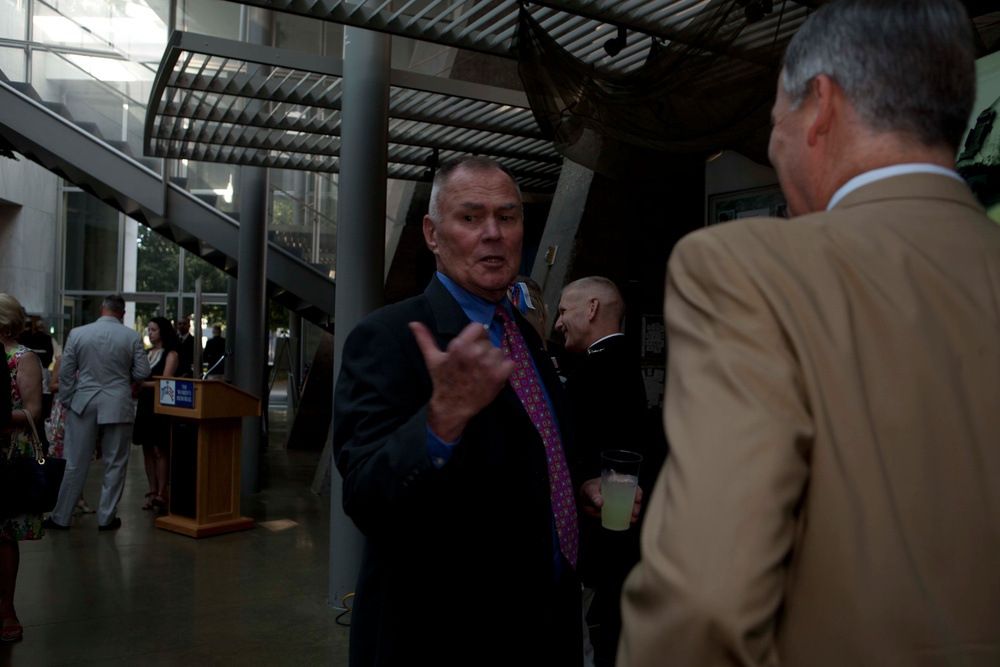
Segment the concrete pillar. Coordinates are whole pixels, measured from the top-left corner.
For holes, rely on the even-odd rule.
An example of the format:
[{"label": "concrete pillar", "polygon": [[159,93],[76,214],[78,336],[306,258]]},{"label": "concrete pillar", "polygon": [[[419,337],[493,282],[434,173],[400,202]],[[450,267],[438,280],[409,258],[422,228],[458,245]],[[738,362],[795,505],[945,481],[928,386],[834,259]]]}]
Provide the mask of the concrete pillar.
[{"label": "concrete pillar", "polygon": [[[549,308],[549,335],[557,317],[556,311],[562,288],[572,263],[572,253],[593,177],[593,171],[569,160],[564,159],[549,215],[539,243],[539,250],[530,275],[542,288],[544,302]],[[547,259],[551,250],[554,255],[551,265]]]},{"label": "concrete pillar", "polygon": [[[391,49],[389,36],[352,27],[344,27],[344,71],[341,118],[341,150],[338,209],[337,268],[337,297],[335,311],[334,379],[339,372],[344,339],[354,326],[366,315],[381,305],[384,288],[389,79]],[[342,479],[337,471],[331,471],[331,534],[329,595],[332,606],[341,606],[343,597],[355,589],[363,548],[363,537],[342,510]]]},{"label": "concrete pillar", "polygon": [[[238,283],[237,279],[232,276],[227,276],[227,298],[226,321],[226,349],[227,355],[232,355],[235,345],[235,336],[237,329],[237,303]],[[227,357],[225,364],[225,371],[223,377],[226,382],[233,383],[234,371],[235,366],[232,359]]]},{"label": "concrete pillar", "polygon": [[289,311],[289,332],[288,336],[289,354],[289,377],[287,401],[289,424],[293,423],[297,411],[298,403],[298,391],[302,381],[302,354],[303,318],[296,313]]},{"label": "concrete pillar", "polygon": [[[233,366],[233,381],[236,386],[262,399],[262,411],[267,410],[267,397],[262,395],[266,377],[266,329],[267,325],[266,266],[268,183],[268,169],[257,167],[240,167],[240,206],[239,210],[240,236],[238,252],[237,307],[239,322],[233,341],[234,353],[232,364],[227,363],[227,369]],[[241,492],[246,494],[259,492],[259,461],[262,450],[262,417],[244,417],[242,427]],[[266,10],[243,7],[241,11],[241,36],[249,43],[269,45],[273,18]]]},{"label": "concrete pillar", "polygon": [[[237,305],[239,323],[233,336],[234,356],[227,365],[227,370],[235,365],[233,377],[235,386],[262,399],[262,410],[266,409],[266,397],[262,397],[265,374],[266,349],[265,345],[266,323],[266,241],[267,235],[266,216],[268,193],[267,169],[258,167],[241,167],[240,224],[240,236],[238,252]],[[244,417],[242,427],[241,489],[243,493],[259,493],[259,460],[262,449],[261,443],[262,417]]]}]

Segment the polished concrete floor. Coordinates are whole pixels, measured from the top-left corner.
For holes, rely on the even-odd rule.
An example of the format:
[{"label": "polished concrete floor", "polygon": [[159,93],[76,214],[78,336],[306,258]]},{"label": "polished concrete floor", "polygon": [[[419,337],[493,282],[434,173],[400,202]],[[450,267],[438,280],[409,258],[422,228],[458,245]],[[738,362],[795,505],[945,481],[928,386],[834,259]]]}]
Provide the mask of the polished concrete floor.
[{"label": "polished concrete floor", "polygon": [[[21,542],[21,560],[15,602],[25,632],[23,641],[0,645],[0,666],[21,667],[83,666],[94,667],[163,667],[339,666],[347,664],[348,627],[337,622],[340,611],[328,605],[329,497],[313,495],[309,489],[320,454],[284,450],[284,411],[270,411],[271,442],[261,468],[262,492],[243,499],[242,513],[259,522],[252,530],[196,540],[155,528],[156,513],[141,510],[147,488],[140,449],[132,448],[126,487],[119,511],[123,524],[120,530],[98,533],[95,514],[75,516],[70,532],[49,531],[41,541]],[[93,506],[98,499],[103,468],[95,462],[90,470],[84,495]]]}]

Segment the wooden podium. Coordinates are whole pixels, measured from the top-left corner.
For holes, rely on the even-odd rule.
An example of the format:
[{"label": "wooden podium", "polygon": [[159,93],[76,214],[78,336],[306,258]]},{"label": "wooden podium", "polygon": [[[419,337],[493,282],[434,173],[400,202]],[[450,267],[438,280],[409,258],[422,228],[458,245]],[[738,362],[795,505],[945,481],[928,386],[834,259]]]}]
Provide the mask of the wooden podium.
[{"label": "wooden podium", "polygon": [[155,390],[154,409],[156,413],[170,416],[170,454],[171,490],[167,515],[156,520],[156,527],[197,538],[253,528],[254,520],[240,516],[241,449],[242,417],[260,415],[260,399],[223,381],[173,378],[159,378]]}]

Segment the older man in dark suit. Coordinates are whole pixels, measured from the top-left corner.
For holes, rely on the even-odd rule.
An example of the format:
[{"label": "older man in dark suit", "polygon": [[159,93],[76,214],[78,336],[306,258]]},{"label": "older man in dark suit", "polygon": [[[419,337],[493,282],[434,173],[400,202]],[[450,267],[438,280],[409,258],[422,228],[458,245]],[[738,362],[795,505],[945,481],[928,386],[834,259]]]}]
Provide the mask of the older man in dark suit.
[{"label": "older man in dark suit", "polygon": [[1000,664],[1000,409],[1000,232],[953,169],[958,144],[966,129],[976,89],[971,22],[958,0],[834,0],[809,17],[789,46],[774,105],[770,153],[794,218],[740,220],[693,233],[678,244],[670,260],[666,296],[669,363],[665,421],[672,452],[650,499],[642,535],[642,560],[626,582],[619,663],[630,667],[662,665],[788,665],[818,667],[982,667]]},{"label": "older man in dark suit", "polygon": [[334,453],[344,480],[344,509],[368,538],[352,618],[351,665],[489,665],[534,664],[580,666],[582,658],[580,586],[574,570],[578,551],[575,495],[567,464],[572,458],[571,417],[557,377],[535,331],[508,302],[507,291],[519,268],[524,220],[519,191],[511,175],[492,160],[469,158],[443,166],[437,173],[423,230],[427,245],[436,256],[438,272],[422,295],[379,310],[353,330],[345,343],[334,408]]}]

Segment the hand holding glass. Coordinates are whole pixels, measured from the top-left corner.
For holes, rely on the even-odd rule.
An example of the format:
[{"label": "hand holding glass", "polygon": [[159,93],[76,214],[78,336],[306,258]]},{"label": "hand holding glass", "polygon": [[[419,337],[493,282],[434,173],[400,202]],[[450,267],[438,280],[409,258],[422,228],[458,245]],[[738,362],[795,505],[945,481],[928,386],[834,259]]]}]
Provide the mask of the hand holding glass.
[{"label": "hand holding glass", "polygon": [[630,527],[633,507],[635,500],[639,468],[643,457],[636,453],[623,450],[609,450],[602,452],[601,495],[603,499],[601,510],[602,527],[617,531],[625,531]]}]

